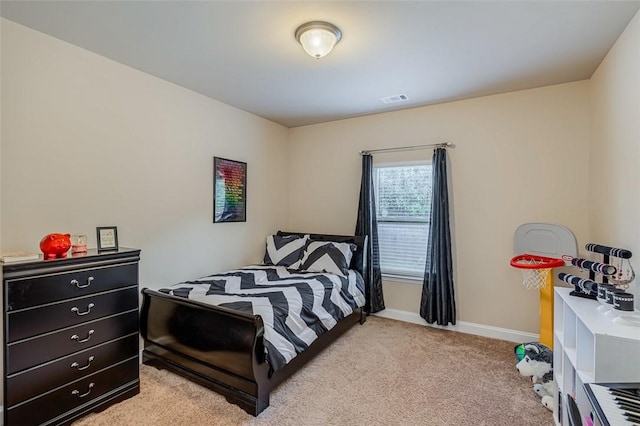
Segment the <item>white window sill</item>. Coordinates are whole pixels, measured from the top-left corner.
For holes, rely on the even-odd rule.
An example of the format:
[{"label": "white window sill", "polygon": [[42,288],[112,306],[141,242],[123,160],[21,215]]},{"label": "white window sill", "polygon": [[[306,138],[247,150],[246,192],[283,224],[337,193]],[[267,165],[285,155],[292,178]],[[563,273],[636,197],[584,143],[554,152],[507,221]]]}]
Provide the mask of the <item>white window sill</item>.
[{"label": "white window sill", "polygon": [[423,281],[424,281],[423,277],[406,276],[400,275],[388,274],[382,273],[382,279],[390,281],[410,284],[417,285],[422,285]]}]

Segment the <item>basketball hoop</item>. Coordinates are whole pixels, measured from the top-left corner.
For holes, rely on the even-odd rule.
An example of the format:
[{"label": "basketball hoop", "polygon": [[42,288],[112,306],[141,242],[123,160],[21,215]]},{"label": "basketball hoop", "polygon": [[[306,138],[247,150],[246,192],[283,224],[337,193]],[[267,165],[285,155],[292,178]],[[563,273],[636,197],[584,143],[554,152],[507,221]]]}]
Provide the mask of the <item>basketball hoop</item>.
[{"label": "basketball hoop", "polygon": [[512,258],[510,264],[516,268],[521,269],[523,276],[523,284],[526,289],[541,289],[545,287],[549,273],[552,268],[565,266],[565,260],[528,254],[522,254]]}]

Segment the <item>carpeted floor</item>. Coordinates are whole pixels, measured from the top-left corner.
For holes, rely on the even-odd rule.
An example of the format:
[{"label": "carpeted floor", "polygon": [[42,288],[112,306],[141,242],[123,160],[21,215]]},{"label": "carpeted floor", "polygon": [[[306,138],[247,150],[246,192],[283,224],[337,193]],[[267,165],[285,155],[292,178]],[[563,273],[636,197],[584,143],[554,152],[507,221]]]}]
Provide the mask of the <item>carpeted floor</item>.
[{"label": "carpeted floor", "polygon": [[370,316],[363,326],[356,326],[272,393],[269,407],[256,419],[217,394],[171,373],[141,365],[141,393],[100,413],[92,414],[76,422],[75,426],[155,425],[386,425],[553,425],[552,413],[542,406],[528,379],[519,375],[515,368],[514,343],[442,330]]}]

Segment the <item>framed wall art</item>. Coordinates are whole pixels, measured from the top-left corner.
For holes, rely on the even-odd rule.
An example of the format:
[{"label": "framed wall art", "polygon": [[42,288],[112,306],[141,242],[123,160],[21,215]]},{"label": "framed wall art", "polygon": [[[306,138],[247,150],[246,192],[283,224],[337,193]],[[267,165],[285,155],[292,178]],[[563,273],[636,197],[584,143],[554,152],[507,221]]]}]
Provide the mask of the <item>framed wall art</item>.
[{"label": "framed wall art", "polygon": [[232,222],[246,222],[246,197],[247,163],[226,159],[218,157],[214,157],[213,204],[213,223]]}]

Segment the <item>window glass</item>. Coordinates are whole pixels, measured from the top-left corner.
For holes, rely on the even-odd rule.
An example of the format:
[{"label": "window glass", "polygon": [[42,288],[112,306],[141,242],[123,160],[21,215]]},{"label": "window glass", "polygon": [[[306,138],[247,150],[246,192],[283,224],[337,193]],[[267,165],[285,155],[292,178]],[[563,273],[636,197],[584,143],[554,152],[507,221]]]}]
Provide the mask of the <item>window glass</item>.
[{"label": "window glass", "polygon": [[431,165],[425,164],[412,164],[408,165],[378,166],[374,168],[374,180],[377,215],[381,270],[383,274],[387,274],[411,277],[423,277],[426,263],[427,240],[429,231],[429,220],[431,204]]}]

